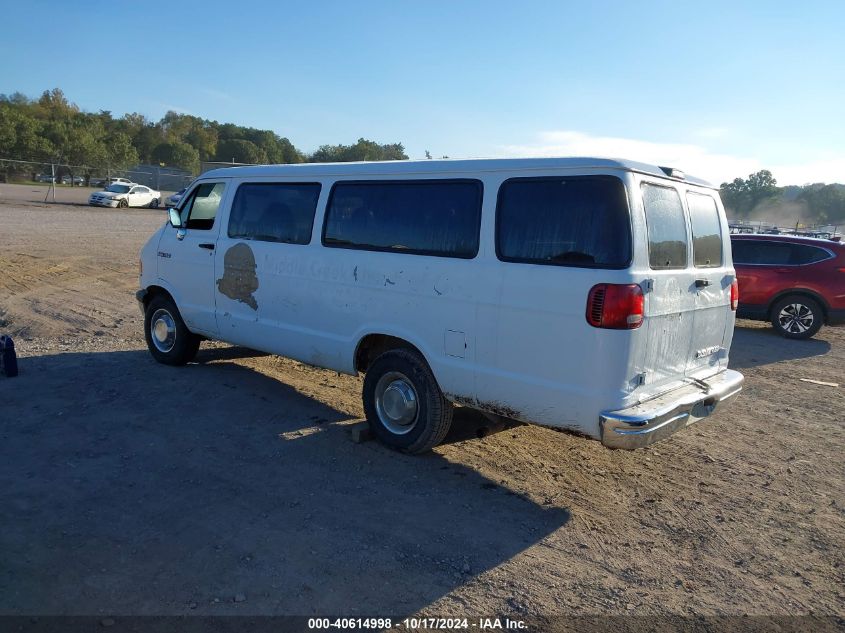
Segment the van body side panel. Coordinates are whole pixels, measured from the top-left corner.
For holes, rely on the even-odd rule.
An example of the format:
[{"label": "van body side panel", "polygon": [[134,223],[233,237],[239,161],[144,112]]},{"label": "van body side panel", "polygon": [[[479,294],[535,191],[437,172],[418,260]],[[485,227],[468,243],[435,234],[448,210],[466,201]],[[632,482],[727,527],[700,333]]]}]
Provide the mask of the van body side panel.
[{"label": "van body side panel", "polygon": [[475,260],[327,247],[319,242],[327,201],[335,179],[320,179],[322,186],[310,245],[288,244],[229,238],[223,228],[217,251],[218,263],[225,271],[225,255],[235,247],[246,256],[246,270],[232,271],[249,294],[233,298],[218,291],[216,295],[221,336],[225,340],[346,373],[354,373],[354,355],[359,342],[369,334],[384,334],[407,340],[424,354],[444,391],[470,399],[473,395],[476,286]]},{"label": "van body side panel", "polygon": [[[478,306],[478,362],[476,368],[476,407],[515,419],[568,429],[596,438],[600,437],[599,414],[611,401],[614,406],[625,406],[634,387],[643,362],[644,341],[638,330],[619,331],[593,328],[585,320],[589,290],[597,283],[639,284],[643,279],[626,270],[571,267],[500,261],[492,251],[477,267],[480,300]],[[495,208],[485,210],[481,237],[491,248],[495,243]],[[558,171],[553,173],[515,174],[519,176],[578,176],[584,173]],[[627,185],[628,174],[601,171],[590,173],[617,176]],[[485,187],[494,193],[502,179]]]},{"label": "van body side panel", "polygon": [[[479,305],[479,319],[482,323],[479,340],[479,355],[482,360],[477,369],[477,407],[516,419],[569,429],[598,438],[598,413],[611,402],[621,405],[633,387],[639,363],[636,331],[598,330],[590,326],[585,317],[587,296],[595,281],[595,271],[499,262],[491,267],[491,276],[502,279],[497,301]],[[625,271],[603,271],[607,283],[635,283]]]}]

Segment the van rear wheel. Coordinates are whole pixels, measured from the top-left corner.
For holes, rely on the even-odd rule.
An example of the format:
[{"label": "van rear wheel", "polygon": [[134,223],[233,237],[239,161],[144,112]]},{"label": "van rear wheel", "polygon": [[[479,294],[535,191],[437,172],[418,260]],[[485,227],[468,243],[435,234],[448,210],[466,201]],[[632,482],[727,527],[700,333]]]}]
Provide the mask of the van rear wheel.
[{"label": "van rear wheel", "polygon": [[383,353],[371,364],[366,373],[363,388],[363,400],[366,417],[373,434],[386,445],[410,454],[418,454],[427,452],[442,441],[450,428],[453,412],[452,405],[443,395],[429,366],[418,352],[407,349],[395,349]]},{"label": "van rear wheel", "polygon": [[200,337],[190,332],[184,323],[175,304],[169,297],[157,296],[151,299],[145,311],[145,336],[149,351],[158,362],[169,365],[183,365],[191,361],[196,355],[201,341]]},{"label": "van rear wheel", "polygon": [[791,295],[781,299],[773,306],[771,314],[771,321],[776,331],[785,337],[793,339],[808,339],[817,333],[823,324],[823,311],[818,302],[808,297],[801,295]]}]

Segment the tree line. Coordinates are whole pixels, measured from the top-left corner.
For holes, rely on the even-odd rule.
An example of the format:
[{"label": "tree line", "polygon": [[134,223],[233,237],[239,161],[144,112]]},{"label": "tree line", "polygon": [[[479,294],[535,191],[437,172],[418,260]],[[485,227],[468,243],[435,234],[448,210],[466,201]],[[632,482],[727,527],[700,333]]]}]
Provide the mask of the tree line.
[{"label": "tree line", "polygon": [[108,111],[92,113],[82,111],[57,88],[45,92],[36,100],[19,93],[0,95],[0,158],[86,166],[96,169],[125,169],[141,163],[180,168],[195,174],[199,172],[201,161],[272,164],[282,163],[397,160],[408,158],[401,143],[381,144],[361,138],[353,145],[323,145],[310,155],[296,148],[290,140],[271,131],[219,122],[169,110],[160,121],[150,121],[143,114],[132,113],[116,118]]},{"label": "tree line", "polygon": [[[219,122],[171,111],[155,122],[136,112],[115,118],[110,111],[85,112],[68,100],[60,89],[56,88],[33,100],[20,93],[0,96],[0,169],[8,173],[21,168],[13,163],[3,162],[2,158],[85,166],[90,170],[125,169],[143,163],[180,168],[197,175],[202,161],[269,164],[288,163],[399,160],[408,158],[401,143],[381,144],[361,138],[353,145],[323,145],[309,155],[297,149],[290,140],[271,131]],[[771,171],[763,170],[721,185],[721,196],[731,218],[737,220],[754,219],[824,223],[845,223],[845,185],[816,183],[802,186],[779,187]]]},{"label": "tree line", "polygon": [[793,223],[838,224],[845,224],[845,185],[817,183],[800,186],[779,187],[772,173],[768,170],[762,170],[749,175],[747,179],[737,178],[729,183],[721,183],[720,194],[730,218],[736,220],[766,220],[779,222],[785,226]]}]

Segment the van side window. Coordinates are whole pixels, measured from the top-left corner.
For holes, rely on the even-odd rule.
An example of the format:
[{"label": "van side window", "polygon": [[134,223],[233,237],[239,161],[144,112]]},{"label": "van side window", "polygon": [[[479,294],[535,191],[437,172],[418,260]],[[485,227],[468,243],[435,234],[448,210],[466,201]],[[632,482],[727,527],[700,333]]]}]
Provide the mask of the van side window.
[{"label": "van side window", "polygon": [[631,229],[625,187],[620,179],[608,176],[588,176],[584,177],[560,177],[516,178],[505,181],[499,189],[496,222],[496,247],[499,260],[506,261],[565,266],[597,268],[626,268],[631,261]]},{"label": "van side window", "polygon": [[212,228],[223,195],[225,183],[202,183],[191,194],[181,210],[181,216],[187,229],[208,230]]},{"label": "van side window", "polygon": [[717,206],[712,196],[691,192],[687,192],[687,200],[692,230],[694,263],[695,267],[719,267],[722,263],[722,243],[721,224]]},{"label": "van side window", "polygon": [[688,248],[685,215],[679,194],[674,188],[644,183],[642,187],[643,198],[648,234],[649,261],[651,269],[684,269],[687,265],[687,254]]},{"label": "van side window", "polygon": [[295,244],[310,244],[314,218],[321,187],[320,183],[244,183],[238,187],[231,209],[228,230],[228,237]]},{"label": "van side window", "polygon": [[413,181],[339,182],[334,185],[327,208],[322,241],[324,246],[463,258],[474,258],[478,251],[482,196],[482,183],[476,180],[411,180]]}]

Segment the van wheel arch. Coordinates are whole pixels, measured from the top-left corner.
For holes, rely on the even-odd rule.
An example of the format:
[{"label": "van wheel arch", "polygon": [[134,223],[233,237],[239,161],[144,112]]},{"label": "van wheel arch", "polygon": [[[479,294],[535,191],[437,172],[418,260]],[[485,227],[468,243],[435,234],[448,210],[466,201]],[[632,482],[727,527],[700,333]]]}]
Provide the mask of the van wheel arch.
[{"label": "van wheel arch", "polygon": [[365,373],[371,365],[379,356],[388,351],[396,349],[405,349],[413,351],[420,355],[426,362],[430,366],[425,356],[419,348],[410,342],[402,338],[390,335],[378,333],[372,333],[365,336],[361,339],[356,347],[354,358],[354,367],[357,372]]},{"label": "van wheel arch", "polygon": [[160,286],[152,285],[146,288],[147,292],[143,299],[143,303],[145,310],[153,298],[160,296],[164,296],[170,299],[175,304],[176,302],[172,295],[164,288]]}]

